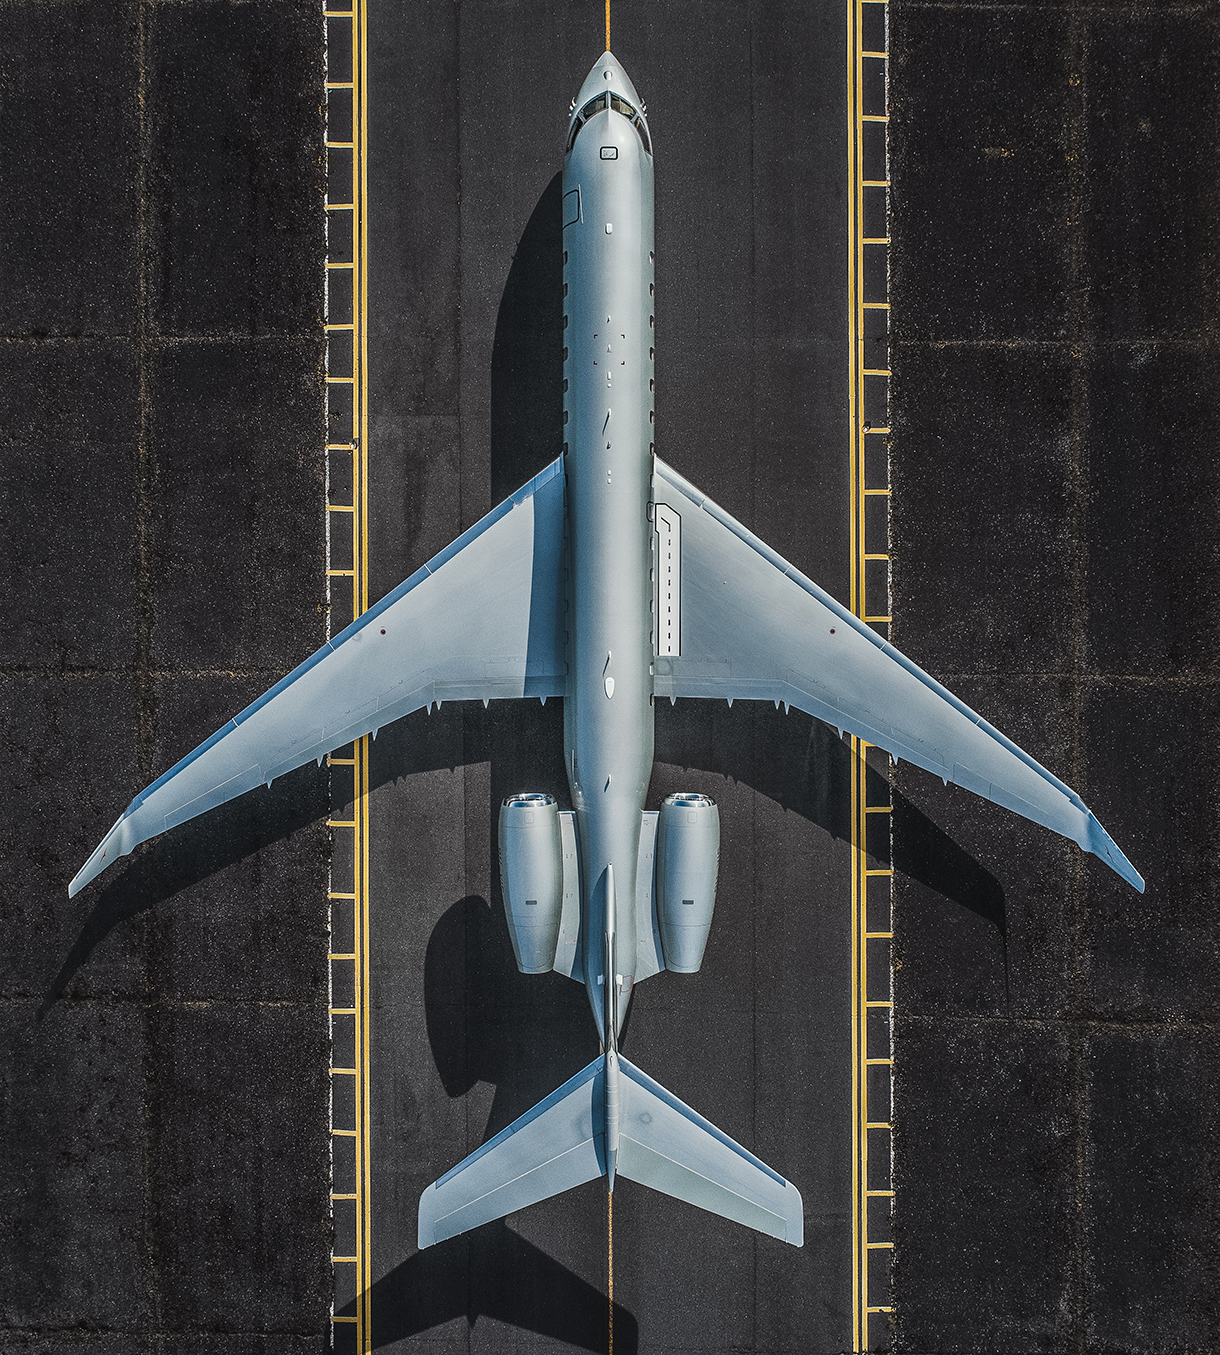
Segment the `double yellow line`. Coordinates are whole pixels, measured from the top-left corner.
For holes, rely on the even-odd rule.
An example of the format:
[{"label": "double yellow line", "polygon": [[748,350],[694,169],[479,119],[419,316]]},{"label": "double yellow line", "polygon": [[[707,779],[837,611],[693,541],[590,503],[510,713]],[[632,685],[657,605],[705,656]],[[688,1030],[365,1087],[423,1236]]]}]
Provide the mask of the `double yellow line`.
[{"label": "double yellow line", "polygon": [[[854,736],[851,740],[851,895],[852,1221],[853,1351],[870,1350],[870,1318],[885,1320],[892,1312],[891,1304],[870,1302],[871,1258],[877,1253],[892,1254],[893,1241],[870,1236],[870,1201],[893,1201],[890,1169],[892,1082],[884,1118],[874,1119],[869,1107],[869,1070],[874,1067],[892,1070],[891,1040],[883,1053],[869,1051],[869,1015],[885,1015],[892,1040],[893,1003],[890,976],[892,868],[869,866],[869,827],[892,813],[891,803],[869,805],[867,752],[870,745]],[[864,62],[888,59],[888,52],[864,47],[864,5],[884,5],[886,0],[847,0],[848,297],[850,438],[850,608],[867,623],[890,623],[889,609],[872,615],[867,608],[869,563],[889,562],[889,551],[867,551],[865,509],[870,497],[889,497],[889,486],[866,483],[865,445],[868,434],[888,434],[889,428],[869,426],[865,398],[866,380],[889,379],[889,366],[869,367],[865,354],[865,313],[889,310],[888,298],[866,297],[865,249],[888,248],[889,238],[863,236],[865,192],[888,191],[888,177],[865,178],[864,127],[869,123],[885,125],[888,110],[864,110]],[[876,910],[878,884],[888,885],[890,896],[881,926],[869,919],[870,881],[875,881],[872,901]],[[885,1144],[885,1153],[870,1153],[870,1137]]]},{"label": "double yellow line", "polygon": [[[350,442],[326,444],[326,456],[351,456],[352,502],[326,504],[328,557],[331,521],[349,520],[351,533],[351,568],[327,569],[328,591],[335,578],[350,577],[352,619],[368,609],[368,481],[367,242],[367,14],[365,0],[351,0],[350,8],[324,8],[329,61],[331,24],[349,25],[351,70],[327,72],[326,100],[350,96],[351,142],[327,140],[327,150],[352,154],[350,184],[334,173],[328,153],[328,214],[351,213],[351,260],[327,261],[328,297],[335,277],[336,294],[350,302],[350,318],[337,318],[327,306],[328,367],[339,343],[350,340],[350,375],[326,376],[327,387],[349,388],[351,399]],[[351,1021],[353,1067],[331,1067],[332,1079],[354,1080],[354,1124],[334,1123],[334,1105],[347,1103],[345,1095],[332,1096],[332,1137],[353,1142],[355,1165],[349,1180],[339,1180],[339,1169],[332,1168],[332,1208],[350,1205],[354,1211],[354,1254],[332,1254],[334,1267],[354,1267],[354,1285],[336,1282],[336,1292],[354,1291],[355,1313],[332,1314],[332,1347],[343,1349],[343,1329],[355,1326],[355,1349],[361,1355],[372,1350],[371,1301],[371,1213],[369,1009],[369,741],[366,736],[352,745],[352,756],[328,758],[331,769],[351,767],[351,794],[332,780],[332,802],[353,804],[351,819],[330,818],[332,829],[353,832],[351,889],[328,889],[333,937],[335,910],[351,908],[352,951],[330,951],[331,992],[352,990],[352,1006],[329,1005],[332,1034]],[[337,279],[350,274],[350,299]]]}]

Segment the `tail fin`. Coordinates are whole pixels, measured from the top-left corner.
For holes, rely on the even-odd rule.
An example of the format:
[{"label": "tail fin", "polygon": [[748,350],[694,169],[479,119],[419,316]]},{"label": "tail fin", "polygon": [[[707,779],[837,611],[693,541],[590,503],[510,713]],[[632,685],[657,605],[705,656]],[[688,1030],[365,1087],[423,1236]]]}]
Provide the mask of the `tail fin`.
[{"label": "tail fin", "polygon": [[[424,1191],[419,1207],[419,1245],[421,1249],[605,1174],[606,1062],[603,1055]],[[803,1205],[798,1189],[619,1055],[617,1174],[797,1246],[803,1246]]]}]

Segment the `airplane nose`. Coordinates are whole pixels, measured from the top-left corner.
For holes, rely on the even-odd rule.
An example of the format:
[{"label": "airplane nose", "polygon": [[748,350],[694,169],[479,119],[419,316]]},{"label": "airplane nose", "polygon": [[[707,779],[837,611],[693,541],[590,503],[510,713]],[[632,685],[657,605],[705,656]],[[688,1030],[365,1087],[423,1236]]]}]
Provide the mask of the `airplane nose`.
[{"label": "airplane nose", "polygon": [[592,66],[581,87],[574,104],[573,113],[584,107],[588,100],[599,94],[607,92],[617,95],[631,104],[637,109],[641,108],[640,99],[630,78],[623,69],[621,64],[611,51],[607,50]]}]

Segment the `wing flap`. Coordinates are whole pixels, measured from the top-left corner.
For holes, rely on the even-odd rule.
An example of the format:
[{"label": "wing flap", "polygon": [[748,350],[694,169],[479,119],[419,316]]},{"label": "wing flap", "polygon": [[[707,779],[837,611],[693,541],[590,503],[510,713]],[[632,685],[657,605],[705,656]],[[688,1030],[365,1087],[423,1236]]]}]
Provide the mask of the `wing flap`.
[{"label": "wing flap", "polygon": [[1076,793],[662,462],[657,459],[653,496],[681,517],[681,635],[678,655],[656,657],[656,695],[772,700],[790,704],[947,780],[953,781],[1071,839],[1096,854],[1142,893],[1144,882]]},{"label": "wing flap", "polygon": [[435,701],[561,695],[564,689],[563,570],[564,475],[562,457],[480,521],[135,798],[68,887],[72,896],[114,860],[148,839]]},{"label": "wing flap", "polygon": [[581,949],[581,920],[579,846],[574,811],[559,811],[563,880],[563,890],[560,928],[553,971],[561,973],[583,984],[584,976]]},{"label": "wing flap", "polygon": [[657,911],[655,883],[655,857],[659,815],[658,811],[643,811],[641,815],[636,894],[636,912],[637,936],[635,984],[665,969]]}]

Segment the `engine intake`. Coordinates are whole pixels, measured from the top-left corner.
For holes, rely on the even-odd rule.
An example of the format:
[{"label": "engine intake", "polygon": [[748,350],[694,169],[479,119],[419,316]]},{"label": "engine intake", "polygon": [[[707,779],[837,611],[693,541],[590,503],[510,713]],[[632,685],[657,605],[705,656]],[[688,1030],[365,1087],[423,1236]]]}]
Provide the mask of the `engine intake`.
[{"label": "engine intake", "polygon": [[562,911],[563,879],[561,837],[557,803],[552,795],[540,793],[524,793],[504,799],[499,816],[499,846],[501,881],[507,921],[517,966],[522,973],[545,973],[554,966]]},{"label": "engine intake", "polygon": [[701,967],[713,915],[718,868],[720,831],[718,806],[708,797],[698,793],[680,793],[667,796],[660,809],[656,854],[657,912],[666,969],[682,973],[696,973]]}]

